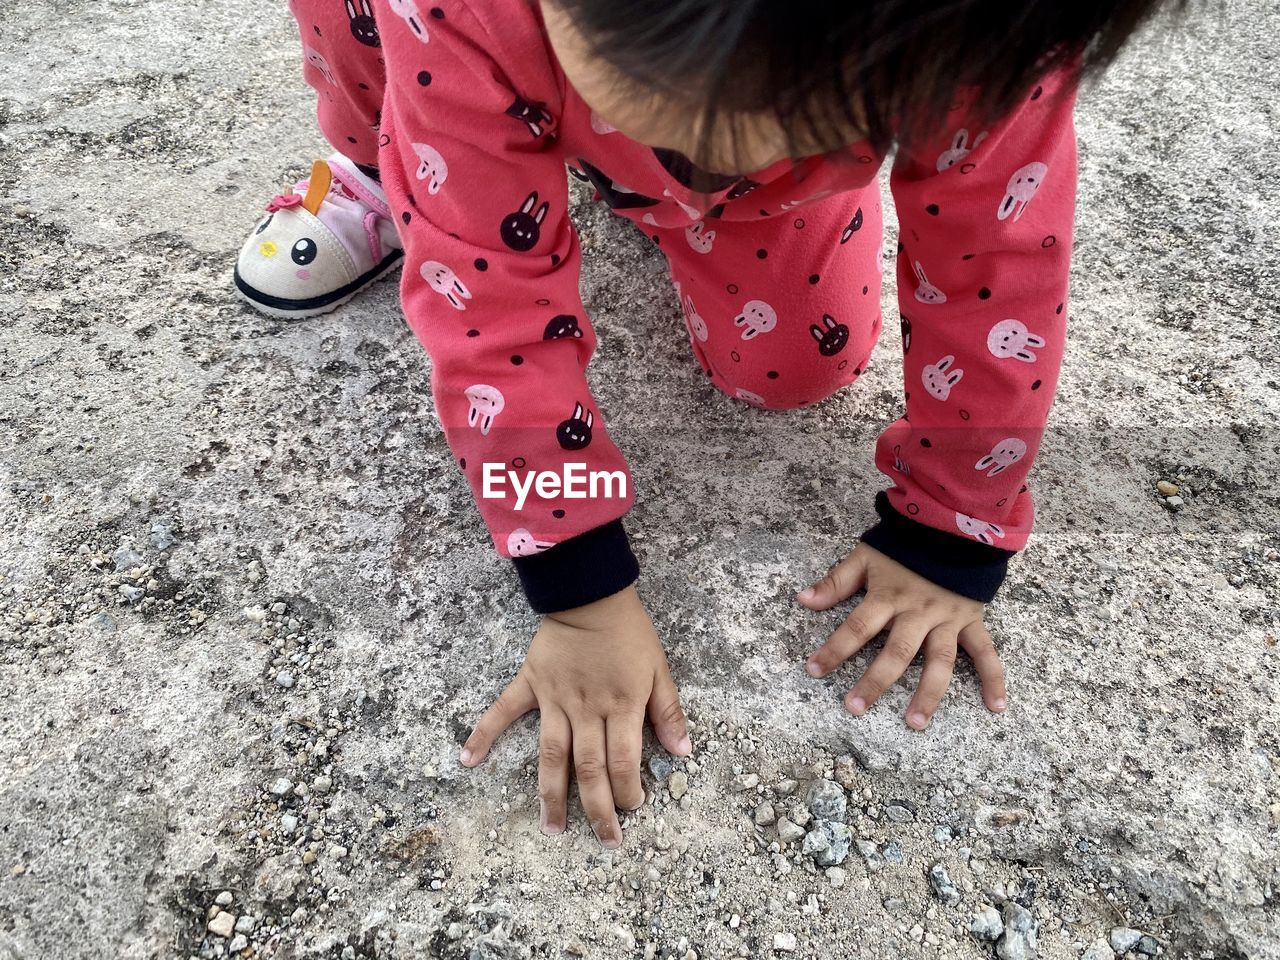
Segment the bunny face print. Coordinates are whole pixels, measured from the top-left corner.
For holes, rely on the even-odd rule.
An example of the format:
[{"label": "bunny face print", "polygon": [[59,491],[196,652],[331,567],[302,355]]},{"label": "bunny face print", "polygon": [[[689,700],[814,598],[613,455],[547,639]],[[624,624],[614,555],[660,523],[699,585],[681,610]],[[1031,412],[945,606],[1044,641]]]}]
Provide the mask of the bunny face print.
[{"label": "bunny face print", "polygon": [[344,0],[352,34],[357,41],[367,46],[374,47],[381,47],[380,39],[374,17],[369,0]]},{"label": "bunny face print", "polygon": [[778,318],[776,312],[768,303],[760,300],[751,300],[746,303],[734,321],[735,326],[743,328],[742,340],[750,340],[761,334],[772,331],[777,326]]},{"label": "bunny face print", "polygon": [[1026,363],[1033,363],[1037,358],[1033,352],[1032,348],[1038,349],[1046,347],[1046,342],[1043,338],[1031,333],[1025,325],[1016,319],[1006,319],[996,324],[989,333],[987,343],[989,351],[997,358],[1013,358]]},{"label": "bunny face print", "polygon": [[1017,170],[1010,179],[1003,198],[997,212],[998,219],[1002,221],[1012,215],[1015,221],[1021,218],[1027,207],[1040,188],[1048,172],[1047,164],[1039,162],[1032,162]]},{"label": "bunny face print", "polygon": [[817,342],[819,353],[825,357],[835,356],[843,350],[849,341],[849,329],[847,325],[839,323],[829,315],[824,315],[822,327],[814,324],[809,327],[812,336]]},{"label": "bunny face print", "polygon": [[567,314],[556,316],[549,321],[544,331],[543,338],[545,340],[568,338],[582,339],[584,334],[579,324],[577,317]]},{"label": "bunny face print", "polygon": [[704,319],[697,311],[691,296],[685,296],[683,300],[684,313],[687,326],[691,335],[699,341],[705,343],[709,337],[709,329]]},{"label": "bunny face print", "polygon": [[310,48],[304,48],[305,58],[306,62],[318,71],[327,83],[332,86],[336,86],[335,78],[329,65],[325,58],[318,52]]},{"label": "bunny face print", "polygon": [[946,303],[947,297],[943,291],[929,283],[923,267],[919,261],[914,261],[914,270],[920,285],[915,289],[915,298],[922,303],[936,305]]},{"label": "bunny face print", "polygon": [[941,153],[937,159],[936,168],[938,172],[943,172],[968,157],[972,150],[976,150],[987,136],[987,132],[980,133],[974,141],[971,148],[968,144],[969,133],[967,129],[961,128],[956,134],[949,149]]},{"label": "bunny face print", "polygon": [[513,531],[508,537],[506,542],[508,554],[513,557],[520,557],[529,556],[544,551],[556,544],[549,542],[537,541],[528,529],[520,528]]},{"label": "bunny face print", "polygon": [[545,108],[543,104],[529,101],[517,96],[513,103],[506,109],[505,114],[524,123],[534,138],[540,138],[555,127],[555,119]]},{"label": "bunny face print", "polygon": [[418,9],[415,0],[388,0],[388,4],[392,12],[404,20],[410,30],[421,42],[425,43],[429,42],[429,35],[425,21]]},{"label": "bunny face print", "polygon": [[994,545],[995,538],[1003,538],[1005,534],[1002,528],[994,524],[967,516],[961,513],[956,513],[956,519],[957,527],[962,533],[988,545]]},{"label": "bunny face print", "polygon": [[495,387],[485,384],[475,384],[465,390],[464,394],[469,404],[468,425],[474,428],[478,425],[482,435],[488,436],[494,420],[504,410],[505,402],[503,394]]},{"label": "bunny face print", "polygon": [[427,182],[428,193],[433,196],[439,193],[448,176],[448,166],[442,155],[432,146],[422,143],[415,143],[411,145],[421,162],[415,174],[418,180]]},{"label": "bunny face print", "polygon": [[975,470],[982,471],[987,471],[986,476],[993,477],[1001,473],[1007,468],[1025,457],[1027,450],[1027,444],[1019,438],[1006,438],[995,445],[989,454],[981,458],[975,465]]},{"label": "bunny face print", "polygon": [[956,359],[952,354],[940,359],[937,363],[924,366],[922,373],[922,382],[928,393],[936,399],[945,402],[948,398],[953,387],[960,382],[965,372],[960,369],[951,369]]},{"label": "bunny face print", "polygon": [[559,424],[556,431],[557,441],[562,448],[568,451],[575,451],[583,449],[590,445],[592,438],[593,413],[589,411],[584,412],[584,406],[579,402],[575,402],[573,415]]},{"label": "bunny face print", "polygon": [[711,254],[716,234],[714,230],[705,230],[705,224],[701,221],[688,226],[685,231],[685,237],[690,247],[696,252],[702,254]]},{"label": "bunny face print", "polygon": [[840,243],[842,245],[847,243],[852,239],[853,235],[861,229],[864,223],[864,216],[862,208],[860,206],[856,211],[854,216],[850,222],[844,229],[841,236]]},{"label": "bunny face print", "polygon": [[510,248],[519,252],[527,252],[537,245],[540,238],[540,228],[549,210],[549,202],[538,206],[538,195],[536,191],[529,193],[519,210],[508,215],[501,223],[500,232],[503,242]]},{"label": "bunny face print", "polygon": [[444,297],[456,309],[460,311],[467,309],[462,300],[473,298],[469,290],[449,267],[436,261],[427,261],[420,268],[421,274],[431,288]]}]

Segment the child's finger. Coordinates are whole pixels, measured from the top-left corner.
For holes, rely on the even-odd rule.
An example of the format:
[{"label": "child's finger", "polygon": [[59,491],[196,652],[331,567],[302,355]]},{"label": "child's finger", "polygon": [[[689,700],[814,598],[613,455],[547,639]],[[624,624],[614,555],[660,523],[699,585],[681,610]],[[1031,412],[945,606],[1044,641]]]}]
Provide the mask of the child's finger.
[{"label": "child's finger", "polygon": [[902,615],[896,619],[883,649],[844,700],[846,708],[856,716],[862,716],[890,686],[898,680],[908,667],[923,643],[930,624],[926,621]]},{"label": "child's finger", "polygon": [[908,725],[917,730],[924,730],[929,724],[949,686],[953,675],[957,648],[957,637],[955,632],[939,625],[929,633],[924,642],[924,664],[919,685],[907,709],[906,718]]},{"label": "child's finger", "polygon": [[643,735],[643,716],[637,713],[615,713],[607,717],[605,722],[607,761],[609,777],[613,799],[617,807],[628,811],[637,809],[644,803],[645,793],[641,782],[640,765]]},{"label": "child's finger", "polygon": [[864,586],[866,575],[866,553],[855,551],[831,568],[825,576],[798,594],[796,598],[800,603],[813,610],[827,610],[851,596]]},{"label": "child's finger", "polygon": [[654,680],[654,686],[647,707],[647,712],[659,741],[667,751],[676,756],[688,756],[691,752],[691,743],[687,728],[687,722],[681,703],[679,692],[667,666],[663,662]]},{"label": "child's finger", "polygon": [[816,677],[824,676],[853,655],[880,632],[893,617],[895,612],[893,605],[887,601],[870,597],[863,600],[836,629],[823,646],[810,656],[806,665],[807,672]]},{"label": "child's finger", "polygon": [[464,766],[473,767],[484,760],[497,737],[516,720],[538,706],[537,700],[525,677],[521,673],[503,691],[481,718],[469,736],[461,751],[460,760]]},{"label": "child's finger", "polygon": [[558,707],[551,706],[542,710],[540,718],[538,785],[540,804],[540,826],[546,834],[558,834],[564,831],[567,818],[567,800],[569,777],[569,761],[571,754],[571,727],[567,717]]},{"label": "child's finger", "polygon": [[581,800],[592,829],[601,844],[607,849],[614,849],[621,845],[621,829],[616,816],[615,806],[608,775],[605,731],[603,719],[597,716],[580,715],[571,719],[574,771]]},{"label": "child's finger", "polygon": [[1005,681],[1004,669],[989,632],[981,622],[974,622],[962,629],[959,635],[959,644],[972,659],[981,684],[984,701],[989,710],[999,713],[1004,712],[1007,706],[1007,691]]}]

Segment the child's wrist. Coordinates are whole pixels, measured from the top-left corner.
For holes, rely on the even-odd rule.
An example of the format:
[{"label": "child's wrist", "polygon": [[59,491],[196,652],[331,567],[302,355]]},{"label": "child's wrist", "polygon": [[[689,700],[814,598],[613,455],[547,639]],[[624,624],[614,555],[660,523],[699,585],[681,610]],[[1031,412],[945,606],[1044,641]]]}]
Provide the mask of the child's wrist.
[{"label": "child's wrist", "polygon": [[618,593],[633,584],[639,577],[639,567],[620,519],[585,532],[537,554],[512,559],[531,607],[538,613],[551,614],[579,608]]}]

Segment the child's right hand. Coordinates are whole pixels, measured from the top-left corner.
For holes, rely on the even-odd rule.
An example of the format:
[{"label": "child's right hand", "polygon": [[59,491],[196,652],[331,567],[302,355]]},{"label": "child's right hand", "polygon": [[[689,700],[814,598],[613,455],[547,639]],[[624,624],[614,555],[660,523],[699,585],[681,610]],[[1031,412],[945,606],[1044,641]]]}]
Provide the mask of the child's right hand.
[{"label": "child's right hand", "polygon": [[663,746],[674,755],[687,756],[691,750],[684,712],[659,639],[633,586],[580,608],[546,616],[532,642],[520,672],[479,721],[462,748],[461,761],[468,768],[482,763],[495,739],[514,721],[535,708],[540,711],[539,782],[542,829],[552,835],[565,830],[570,760],[571,756],[581,801],[598,840],[608,849],[621,844],[621,830],[614,808],[637,809],[644,801],[640,764],[644,720],[647,713]]}]

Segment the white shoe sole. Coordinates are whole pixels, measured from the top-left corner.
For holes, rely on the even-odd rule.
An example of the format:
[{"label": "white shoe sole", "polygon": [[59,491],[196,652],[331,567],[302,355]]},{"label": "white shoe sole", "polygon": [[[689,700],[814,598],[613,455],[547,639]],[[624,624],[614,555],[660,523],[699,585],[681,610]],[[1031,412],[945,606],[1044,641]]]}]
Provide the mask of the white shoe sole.
[{"label": "white shoe sole", "polygon": [[255,289],[242,279],[237,268],[233,274],[235,290],[241,299],[262,314],[279,319],[304,319],[323,315],[333,311],[345,304],[382,278],[400,267],[403,261],[402,251],[396,251],[395,255],[385,258],[383,262],[348,285],[322,297],[293,301],[273,297]]}]

